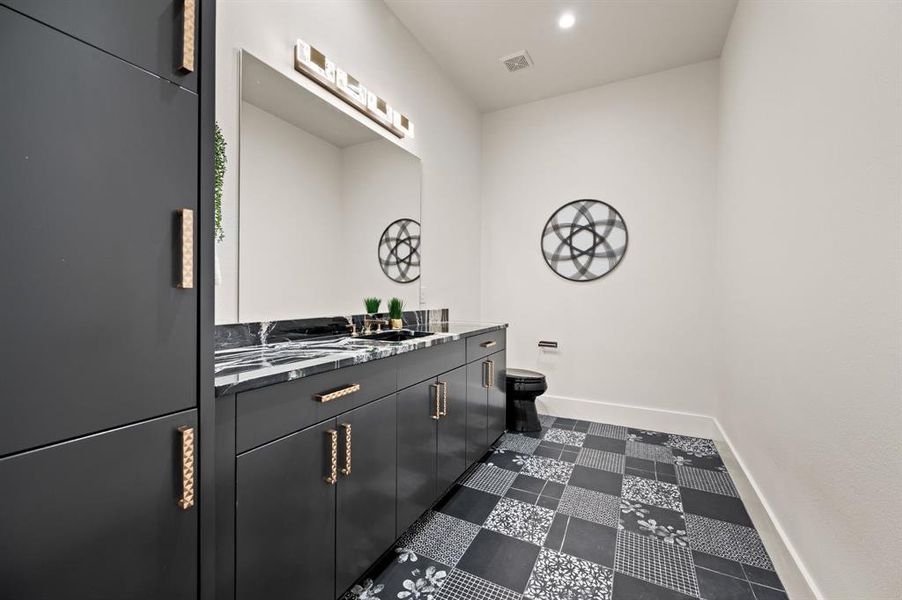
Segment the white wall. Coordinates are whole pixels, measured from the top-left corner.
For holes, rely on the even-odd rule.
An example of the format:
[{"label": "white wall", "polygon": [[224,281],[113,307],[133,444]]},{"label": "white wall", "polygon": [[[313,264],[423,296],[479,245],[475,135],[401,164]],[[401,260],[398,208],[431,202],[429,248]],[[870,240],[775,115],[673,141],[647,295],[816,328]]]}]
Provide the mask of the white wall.
[{"label": "white wall", "polygon": [[[548,377],[550,395],[707,414],[714,410],[713,339],[713,235],[716,170],[718,65],[715,60],[495,112],[485,116],[483,138],[483,314],[488,321],[509,320],[508,366],[541,370]],[[538,241],[547,218],[562,204],[580,198],[596,198],[610,203],[622,213],[630,233],[629,247],[620,267],[595,282],[570,283],[550,271],[542,257]],[[560,353],[541,356],[536,346],[539,339],[558,340]]]},{"label": "white wall", "polygon": [[737,9],[722,59],[718,237],[719,276],[723,315],[720,340],[721,404],[715,413],[820,592],[827,598],[902,598],[902,567],[896,542],[902,523],[899,500],[902,495],[902,370],[902,258],[900,254],[902,166],[902,2],[742,2]]},{"label": "white wall", "polygon": [[438,67],[382,2],[313,0],[302,2],[250,0],[220,0],[217,5],[217,117],[228,143],[229,169],[225,178],[223,200],[225,241],[217,245],[224,280],[216,295],[216,321],[220,324],[237,320],[235,273],[238,262],[237,244],[238,52],[242,47],[292,77],[304,78],[292,70],[293,43],[300,37],[320,49],[336,62],[407,114],[416,124],[416,138],[403,143],[423,160],[423,278],[425,304],[429,307],[448,306],[454,319],[479,318],[480,231],[478,224],[481,115],[473,103],[449,83]]}]

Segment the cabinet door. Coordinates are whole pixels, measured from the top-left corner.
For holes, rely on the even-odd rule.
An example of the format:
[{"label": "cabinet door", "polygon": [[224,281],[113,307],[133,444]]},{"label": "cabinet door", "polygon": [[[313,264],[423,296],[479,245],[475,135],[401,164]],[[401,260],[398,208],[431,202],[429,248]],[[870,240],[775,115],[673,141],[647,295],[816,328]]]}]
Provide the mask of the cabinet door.
[{"label": "cabinet door", "polygon": [[183,510],[177,503],[182,494],[182,449],[180,427],[197,427],[197,414],[192,410],[33,451],[0,460],[0,598],[23,600],[42,600],[50,598],[90,598],[94,600],[153,599],[195,599],[197,594],[197,504]]},{"label": "cabinet door", "polygon": [[467,423],[466,446],[467,461],[468,465],[478,460],[484,453],[487,448],[487,392],[486,385],[487,368],[485,359],[467,364]]},{"label": "cabinet door", "polygon": [[437,455],[437,495],[444,492],[466,468],[467,408],[467,370],[464,366],[438,377],[438,381],[447,385],[447,400],[443,404],[445,413],[438,422]]},{"label": "cabinet door", "polygon": [[437,393],[440,389],[433,379],[405,389],[398,393],[397,422],[397,458],[398,462],[397,483],[397,515],[396,534],[398,535],[405,530],[434,502],[436,494],[436,439]]},{"label": "cabinet door", "polygon": [[335,502],[337,486],[326,482],[324,478],[330,474],[331,438],[329,431],[335,431],[335,422],[330,420],[238,456],[236,480],[236,597],[240,600],[255,600],[259,598],[270,600],[308,598],[312,600],[330,600],[335,597],[334,583],[335,565]]},{"label": "cabinet door", "polygon": [[506,428],[506,379],[505,375],[506,365],[506,356],[504,351],[489,356],[487,360],[491,363],[491,372],[492,376],[491,386],[488,390],[487,442],[490,446],[503,434]]},{"label": "cabinet door", "polygon": [[[0,179],[4,201],[0,202],[0,307],[0,328],[4,336],[0,357],[4,373],[0,383],[5,415],[0,421],[0,456],[196,406],[196,291],[175,287],[178,258],[176,210],[197,207],[197,96],[0,5],[0,35],[4,50],[0,55]],[[57,2],[79,11],[81,2]]]},{"label": "cabinet door", "polygon": [[345,425],[351,425],[351,475],[340,475],[337,492],[337,510],[336,593],[342,593],[396,540],[396,435],[396,394],[387,397],[341,415],[338,419],[339,430],[342,434],[341,466],[346,466],[348,454],[345,450],[347,431]]},{"label": "cabinet door", "polygon": [[[31,0],[3,0],[9,6],[57,29],[191,90],[196,90],[196,73],[181,69],[183,50],[184,0]],[[195,39],[197,44],[201,0],[196,0]],[[199,45],[195,50],[195,63],[199,63]]]}]

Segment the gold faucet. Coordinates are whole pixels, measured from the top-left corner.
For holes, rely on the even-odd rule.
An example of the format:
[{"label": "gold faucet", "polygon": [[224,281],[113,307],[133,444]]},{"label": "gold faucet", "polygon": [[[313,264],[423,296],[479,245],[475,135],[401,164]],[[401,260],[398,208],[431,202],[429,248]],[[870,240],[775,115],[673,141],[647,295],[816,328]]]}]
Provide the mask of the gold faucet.
[{"label": "gold faucet", "polygon": [[363,333],[368,334],[372,332],[371,326],[374,324],[377,325],[377,333],[382,331],[382,325],[388,325],[388,321],[381,319],[374,319],[364,318],[364,329]]}]

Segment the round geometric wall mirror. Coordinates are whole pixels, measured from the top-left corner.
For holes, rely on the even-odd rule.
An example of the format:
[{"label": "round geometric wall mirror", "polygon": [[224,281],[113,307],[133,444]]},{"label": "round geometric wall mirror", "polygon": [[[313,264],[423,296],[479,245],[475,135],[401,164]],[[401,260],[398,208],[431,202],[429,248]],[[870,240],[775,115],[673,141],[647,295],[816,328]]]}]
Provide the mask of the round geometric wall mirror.
[{"label": "round geometric wall mirror", "polygon": [[387,226],[380,239],[378,250],[378,257],[381,268],[387,277],[399,283],[410,283],[417,280],[420,276],[420,242],[421,238],[420,225],[417,221],[410,219],[398,219]]},{"label": "round geometric wall mirror", "polygon": [[589,199],[581,199],[566,204],[553,213],[546,223],[542,234],[541,243],[543,255],[548,266],[559,276],[572,281],[591,281],[602,277],[613,270],[623,258],[628,244],[628,233],[624,220],[618,211],[605,202]]}]

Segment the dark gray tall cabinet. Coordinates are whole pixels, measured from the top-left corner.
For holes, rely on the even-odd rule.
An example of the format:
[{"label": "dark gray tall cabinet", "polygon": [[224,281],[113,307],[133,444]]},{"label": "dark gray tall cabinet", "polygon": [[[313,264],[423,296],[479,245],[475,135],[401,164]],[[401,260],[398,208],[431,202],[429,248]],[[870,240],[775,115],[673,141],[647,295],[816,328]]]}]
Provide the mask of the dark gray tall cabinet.
[{"label": "dark gray tall cabinet", "polygon": [[201,465],[213,438],[202,435],[212,415],[212,316],[212,252],[213,2],[156,0],[13,0],[0,2],[0,202],[1,362],[0,393],[0,597],[18,600],[71,597],[131,599],[212,597],[210,566],[201,565],[199,549],[213,515],[204,490],[211,477]]}]

